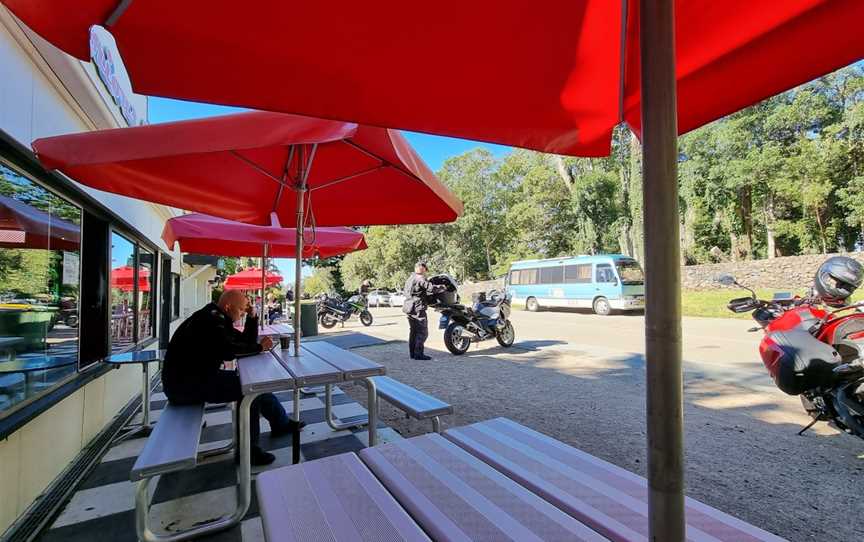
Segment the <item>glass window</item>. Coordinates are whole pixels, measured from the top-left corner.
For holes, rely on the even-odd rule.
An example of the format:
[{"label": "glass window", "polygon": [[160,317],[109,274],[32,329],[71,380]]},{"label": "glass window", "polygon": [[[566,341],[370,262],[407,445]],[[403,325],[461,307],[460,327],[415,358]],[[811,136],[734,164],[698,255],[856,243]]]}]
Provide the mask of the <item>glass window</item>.
[{"label": "glass window", "polygon": [[564,282],[564,270],[563,266],[556,266],[554,267],[545,267],[540,269],[540,284],[559,284]]},{"label": "glass window", "polygon": [[154,294],[158,291],[156,287],[157,285],[154,260],[154,253],[144,248],[139,248],[138,255],[139,259],[138,264],[138,292],[137,297],[139,333],[138,340],[142,341],[153,336],[155,329],[154,325],[155,319],[154,300]]},{"label": "glass window", "polygon": [[565,283],[591,283],[592,264],[579,264],[577,265],[569,265],[565,266]]},{"label": "glass window", "polygon": [[628,285],[640,285],[644,283],[644,276],[642,268],[636,260],[618,260],[616,263],[618,274],[621,278],[623,284]]},{"label": "glass window", "polygon": [[532,285],[538,283],[538,269],[524,269],[520,271],[520,277],[519,284],[524,285]]},{"label": "glass window", "polygon": [[113,231],[111,237],[111,274],[110,278],[111,296],[111,316],[110,331],[112,352],[129,347],[135,340],[134,334],[135,324],[134,312],[135,280],[135,246],[131,241]]},{"label": "glass window", "polygon": [[175,273],[171,273],[172,285],[171,284],[172,306],[171,321],[176,320],[180,315],[180,275]]},{"label": "glass window", "polygon": [[617,282],[613,271],[611,265],[607,264],[598,264],[596,267],[596,283],[613,283]]},{"label": "glass window", "polygon": [[43,393],[76,372],[79,342],[78,319],[78,303],[80,284],[81,209],[0,162],[0,413],[16,404]]}]

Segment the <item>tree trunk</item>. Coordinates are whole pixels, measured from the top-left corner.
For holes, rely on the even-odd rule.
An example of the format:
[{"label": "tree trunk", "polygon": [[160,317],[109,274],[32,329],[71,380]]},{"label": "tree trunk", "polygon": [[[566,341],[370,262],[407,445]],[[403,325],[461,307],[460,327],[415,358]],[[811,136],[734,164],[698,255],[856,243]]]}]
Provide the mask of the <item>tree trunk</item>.
[{"label": "tree trunk", "polygon": [[491,265],[491,259],[489,246],[488,242],[484,242],[484,246],[487,266],[487,277],[490,279],[494,278],[493,275]]},{"label": "tree trunk", "polygon": [[557,171],[567,187],[568,191],[572,193],[573,189],[574,180],[570,172],[567,168],[565,163],[563,157],[558,155],[553,155],[553,160],[555,164]]},{"label": "tree trunk", "polygon": [[814,207],[814,214],[819,228],[821,245],[822,247],[822,254],[827,254],[827,244],[825,231],[821,216],[818,207]]},{"label": "tree trunk", "polygon": [[[629,141],[634,137],[628,128],[620,128],[622,136],[622,140],[618,147],[618,157],[619,175],[621,194],[621,212],[619,220],[620,225],[619,232],[619,244],[621,252],[626,255],[632,257],[634,256],[634,249],[632,235],[632,219],[630,211],[630,194],[631,172],[629,161],[629,156],[630,148]],[[627,144],[625,148],[625,141]]]},{"label": "tree trunk", "polygon": [[769,192],[766,197],[766,201],[764,211],[766,231],[767,257],[769,259],[774,259],[777,255],[775,235],[775,223],[776,219],[775,215],[773,193]]},{"label": "tree trunk", "polygon": [[629,159],[630,179],[630,207],[629,211],[632,225],[631,228],[631,241],[633,248],[633,257],[642,263],[644,260],[644,226],[642,202],[643,202],[643,190],[641,181],[642,175],[641,148],[638,138],[631,136],[630,141],[630,155]]}]

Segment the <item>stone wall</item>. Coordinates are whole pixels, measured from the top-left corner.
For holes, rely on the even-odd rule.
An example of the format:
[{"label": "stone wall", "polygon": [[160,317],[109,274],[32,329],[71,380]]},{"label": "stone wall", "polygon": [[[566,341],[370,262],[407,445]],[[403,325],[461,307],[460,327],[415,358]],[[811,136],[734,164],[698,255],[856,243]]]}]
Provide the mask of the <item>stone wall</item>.
[{"label": "stone wall", "polygon": [[494,289],[498,289],[500,290],[504,288],[504,280],[503,279],[496,280],[473,282],[466,282],[459,285],[458,293],[463,301],[470,300],[473,294],[477,292],[485,292]]},{"label": "stone wall", "polygon": [[[687,289],[714,289],[720,287],[716,282],[716,276],[726,273],[734,275],[739,283],[753,288],[786,289],[800,290],[812,286],[814,276],[817,269],[827,258],[837,254],[793,256],[772,259],[689,266],[682,267],[682,288]],[[844,254],[864,263],[864,252]]]}]

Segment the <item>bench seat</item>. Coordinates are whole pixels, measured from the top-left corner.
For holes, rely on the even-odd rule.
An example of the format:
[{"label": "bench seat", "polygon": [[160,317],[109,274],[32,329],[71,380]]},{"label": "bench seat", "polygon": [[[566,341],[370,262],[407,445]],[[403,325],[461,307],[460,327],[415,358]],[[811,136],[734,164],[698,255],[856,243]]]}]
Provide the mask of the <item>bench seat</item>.
[{"label": "bench seat", "polygon": [[607,539],[444,438],[437,434],[428,434],[361,450],[359,455],[389,491],[435,541],[491,540],[512,541],[580,541],[601,542]]},{"label": "bench seat", "polygon": [[158,420],[142,451],[137,458],[130,475],[131,481],[137,481],[165,473],[194,468],[197,464],[198,450],[204,414],[204,404],[188,405],[179,406],[167,403]]},{"label": "bench seat", "polygon": [[453,413],[454,409],[451,405],[392,378],[384,376],[373,377],[376,387],[378,396],[418,420],[427,419],[432,419],[434,432],[440,432],[439,416]]},{"label": "bench seat", "polygon": [[269,542],[302,542],[310,540],[349,541],[370,541],[388,540],[429,541],[428,537],[359,459],[354,453],[346,453],[305,463],[263,472],[257,476],[256,489],[265,538]]},{"label": "bench seat", "polygon": [[[641,542],[648,540],[648,491],[646,479],[505,418],[498,418],[446,431],[444,436],[450,440],[575,518],[614,541]],[[690,498],[685,498],[687,541],[782,542],[781,538]]]}]

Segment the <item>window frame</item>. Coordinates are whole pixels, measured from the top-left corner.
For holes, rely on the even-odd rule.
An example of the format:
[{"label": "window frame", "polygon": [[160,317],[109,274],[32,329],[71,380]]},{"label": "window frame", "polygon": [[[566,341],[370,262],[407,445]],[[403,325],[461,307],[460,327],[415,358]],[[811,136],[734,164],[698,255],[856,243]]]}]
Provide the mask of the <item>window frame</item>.
[{"label": "window frame", "polygon": [[[109,228],[109,251],[108,255],[109,291],[109,302],[110,300],[110,271],[111,267],[110,238],[115,234],[121,237],[133,245],[133,291],[132,295],[133,329],[133,338],[132,343],[115,351],[110,340],[110,327],[108,328],[109,342],[108,355],[142,347],[143,345],[159,338],[158,321],[156,317],[161,306],[158,302],[159,296],[154,294],[158,289],[160,282],[157,278],[160,268],[163,252],[141,236],[131,232],[127,229],[111,224]],[[142,248],[153,255],[152,267],[150,273],[151,333],[148,337],[140,337],[139,277],[140,263],[140,254]]]},{"label": "window frame", "polygon": [[[617,284],[618,281],[612,264],[606,263],[597,263],[595,266],[594,277],[595,275],[595,282],[599,284]],[[601,281],[599,275],[601,268],[608,271],[608,278],[611,280],[605,280]]]}]

